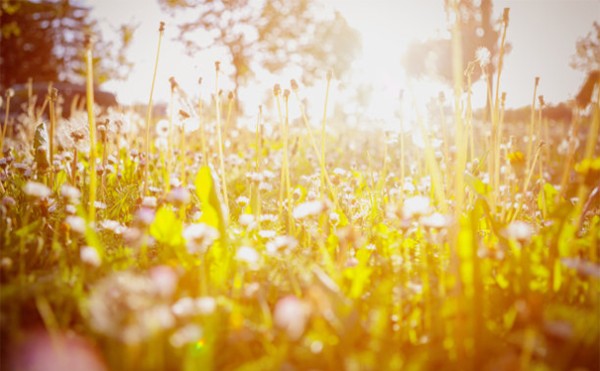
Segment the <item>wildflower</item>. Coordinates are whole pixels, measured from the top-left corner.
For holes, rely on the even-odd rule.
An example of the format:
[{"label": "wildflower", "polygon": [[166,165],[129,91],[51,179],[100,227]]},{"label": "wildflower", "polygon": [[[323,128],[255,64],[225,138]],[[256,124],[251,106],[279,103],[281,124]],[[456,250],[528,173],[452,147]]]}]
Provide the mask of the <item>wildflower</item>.
[{"label": "wildflower", "polygon": [[114,273],[103,279],[93,287],[89,296],[87,307],[91,327],[102,334],[112,337],[129,344],[141,342],[154,335],[159,331],[172,327],[175,322],[169,307],[163,300],[157,288],[148,276],[124,271]]},{"label": "wildflower", "polygon": [[251,266],[254,266],[258,263],[260,256],[253,247],[244,246],[239,248],[236,254],[236,259],[241,262],[245,263]]},{"label": "wildflower", "polygon": [[309,216],[318,215],[322,213],[326,208],[325,202],[320,201],[310,201],[301,204],[295,207],[293,211],[293,217],[296,219],[303,219]]},{"label": "wildflower", "polygon": [[488,49],[484,47],[479,47],[476,51],[476,60],[479,64],[482,69],[485,69],[489,64],[491,55],[489,49]]},{"label": "wildflower", "polygon": [[70,215],[65,218],[65,222],[70,228],[72,230],[78,233],[83,234],[85,233],[86,223],[84,219],[80,217]]},{"label": "wildflower", "polygon": [[162,138],[166,138],[168,136],[169,132],[169,122],[164,119],[159,121],[156,125],[156,132],[158,136]]},{"label": "wildflower", "polygon": [[200,297],[196,299],[195,304],[197,308],[198,312],[198,314],[205,315],[209,315],[213,313],[214,313],[217,304],[215,299],[212,297]]},{"label": "wildflower", "polygon": [[519,151],[515,151],[517,152],[512,152],[507,155],[509,161],[512,166],[519,166],[524,164],[524,154]]},{"label": "wildflower", "polygon": [[85,263],[91,266],[95,267],[99,267],[101,264],[101,259],[99,255],[97,250],[94,248],[89,246],[85,246],[81,248],[80,253],[80,259]]},{"label": "wildflower", "polygon": [[107,219],[100,222],[100,227],[103,229],[108,230],[118,235],[120,235],[124,232],[126,228],[123,225],[116,221]]},{"label": "wildflower", "polygon": [[195,342],[202,338],[203,332],[201,327],[195,324],[188,324],[178,330],[170,336],[169,341],[172,346],[176,348],[180,348],[187,344]]},{"label": "wildflower", "polygon": [[254,224],[254,216],[251,214],[241,214],[238,220],[239,224],[246,227],[250,226]]},{"label": "wildflower", "polygon": [[75,187],[71,186],[67,184],[64,184],[61,188],[61,196],[69,200],[70,203],[74,203],[78,202],[81,196],[81,192]]},{"label": "wildflower", "polygon": [[415,216],[425,215],[430,212],[430,198],[423,196],[415,196],[405,200],[402,209],[403,217],[407,219],[411,219]]},{"label": "wildflower", "polygon": [[433,228],[443,228],[447,226],[448,224],[448,218],[445,216],[437,212],[430,215],[421,217],[420,220],[421,224],[426,227]]},{"label": "wildflower", "polygon": [[149,196],[142,198],[142,206],[148,208],[156,208],[157,204],[157,200],[156,197]]},{"label": "wildflower", "polygon": [[274,254],[280,251],[289,251],[295,249],[298,245],[298,241],[294,238],[290,236],[280,236],[271,241],[266,244],[266,251],[270,254]]},{"label": "wildflower", "polygon": [[507,238],[515,240],[522,242],[526,241],[530,239],[534,232],[533,227],[528,223],[521,221],[513,221],[504,229],[504,233]]},{"label": "wildflower", "polygon": [[189,203],[191,199],[191,195],[189,191],[186,189],[182,187],[178,187],[173,189],[172,189],[170,193],[167,195],[167,200],[177,206],[183,206]]},{"label": "wildflower", "polygon": [[189,297],[185,297],[180,299],[171,306],[171,309],[174,314],[179,317],[183,317],[192,316],[196,314],[196,307],[194,301]]},{"label": "wildflower", "polygon": [[275,325],[285,331],[288,336],[291,340],[298,340],[304,332],[310,316],[310,311],[307,303],[294,296],[288,296],[279,300],[275,306],[274,315],[274,319]]},{"label": "wildflower", "polygon": [[167,266],[162,265],[154,267],[149,271],[149,275],[158,292],[162,297],[167,298],[171,296],[175,291],[177,284],[177,276],[174,270]]},{"label": "wildflower", "polygon": [[36,198],[47,198],[50,196],[51,192],[50,188],[41,183],[36,182],[32,181],[28,181],[24,186],[23,191],[29,196]]},{"label": "wildflower", "polygon": [[214,228],[203,223],[199,223],[195,224],[192,224],[186,227],[183,232],[183,236],[186,241],[186,247],[189,253],[203,253],[210,247],[219,236],[219,232]]},{"label": "wildflower", "polygon": [[276,232],[272,230],[262,230],[258,232],[258,233],[261,238],[270,239],[268,238],[273,238],[276,236]]},{"label": "wildflower", "polygon": [[240,207],[244,207],[244,206],[248,205],[249,201],[248,197],[243,196],[239,196],[236,200],[236,202]]}]

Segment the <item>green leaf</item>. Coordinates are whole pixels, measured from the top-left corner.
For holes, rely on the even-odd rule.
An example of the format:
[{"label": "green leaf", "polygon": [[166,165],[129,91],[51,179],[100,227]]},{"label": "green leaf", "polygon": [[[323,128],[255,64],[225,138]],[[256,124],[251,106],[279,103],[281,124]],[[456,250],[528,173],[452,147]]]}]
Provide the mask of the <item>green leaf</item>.
[{"label": "green leaf", "polygon": [[150,226],[150,235],[155,238],[159,242],[171,246],[176,246],[183,245],[184,241],[182,236],[183,226],[182,222],[177,217],[176,213],[169,207],[163,205],[157,212],[154,220]]},{"label": "green leaf", "polygon": [[195,189],[197,195],[201,203],[202,214],[199,221],[220,230],[221,238],[225,238],[227,214],[222,205],[220,197],[219,187],[214,175],[209,167],[205,165],[201,167],[194,181]]},{"label": "green leaf", "polygon": [[476,177],[468,173],[465,173],[465,180],[468,186],[472,189],[478,194],[482,196],[486,196],[490,191],[490,186],[484,183],[483,181]]}]

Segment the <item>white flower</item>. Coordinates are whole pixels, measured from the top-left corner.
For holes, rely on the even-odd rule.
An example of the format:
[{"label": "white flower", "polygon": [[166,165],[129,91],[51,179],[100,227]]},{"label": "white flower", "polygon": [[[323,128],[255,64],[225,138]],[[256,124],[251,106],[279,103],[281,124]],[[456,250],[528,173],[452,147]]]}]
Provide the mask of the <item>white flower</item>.
[{"label": "white flower", "polygon": [[191,253],[202,253],[206,251],[214,242],[219,236],[219,232],[214,228],[203,223],[195,223],[197,224],[192,224],[185,228],[183,232],[183,236],[186,241],[186,246],[187,250]]},{"label": "white flower", "polygon": [[426,227],[433,228],[442,228],[447,226],[448,224],[448,218],[445,216],[437,212],[430,215],[421,217],[420,220],[421,224]]},{"label": "white flower", "polygon": [[425,215],[430,212],[430,200],[428,197],[420,196],[415,196],[405,200],[404,205],[403,203],[402,211],[404,218],[409,219],[415,216]]},{"label": "white flower", "polygon": [[100,226],[102,229],[109,230],[118,235],[122,234],[125,230],[126,228],[118,222],[114,220],[108,220],[108,219],[100,222]]},{"label": "white flower", "polygon": [[249,204],[249,198],[244,196],[240,196],[236,199],[236,203],[240,206],[243,207]]},{"label": "white flower", "polygon": [[313,215],[317,215],[321,213],[325,210],[326,206],[324,202],[320,201],[310,201],[301,204],[295,207],[293,211],[293,217],[296,219],[302,219]]},{"label": "white flower", "polygon": [[85,263],[90,265],[94,267],[98,267],[101,263],[101,259],[96,249],[92,247],[88,246],[85,246],[81,248],[80,253],[80,259]]},{"label": "white flower", "polygon": [[239,224],[246,227],[254,224],[255,219],[253,215],[251,214],[241,214],[238,220]]},{"label": "white flower", "polygon": [[148,196],[146,197],[144,197],[142,201],[142,205],[143,207],[154,208],[157,206],[157,201],[156,197]]},{"label": "white flower", "polygon": [[215,299],[212,297],[200,297],[196,299],[195,304],[199,314],[205,315],[209,315],[213,313],[214,313],[217,304]]},{"label": "white flower", "polygon": [[504,233],[507,238],[516,240],[521,241],[526,241],[530,239],[534,232],[533,227],[528,223],[521,221],[513,221],[504,229]]},{"label": "white flower", "polygon": [[185,134],[189,134],[199,129],[200,125],[199,118],[195,117],[190,117],[180,122],[178,126],[183,127],[183,130]]},{"label": "white flower", "polygon": [[253,266],[257,264],[259,260],[260,256],[253,247],[244,246],[239,248],[236,254],[236,259],[241,262],[247,263],[248,265]]},{"label": "white flower", "polygon": [[81,192],[75,187],[71,186],[67,184],[64,184],[61,188],[61,196],[62,196],[66,198],[70,200],[69,201],[73,203],[78,201],[79,200],[81,196]]},{"label": "white flower", "polygon": [[169,122],[164,119],[159,121],[156,125],[156,132],[158,136],[162,138],[166,138],[168,136],[169,132]]},{"label": "white flower", "polygon": [[192,343],[202,338],[203,332],[200,326],[193,324],[189,324],[174,332],[169,339],[171,345],[176,348],[180,348],[189,343]]},{"label": "white flower", "polygon": [[266,251],[270,254],[274,254],[282,250],[292,250],[298,246],[298,242],[295,238],[288,236],[280,236],[271,241],[266,244]]},{"label": "white flower", "polygon": [[303,334],[310,315],[310,311],[307,303],[294,296],[287,296],[277,302],[274,312],[274,319],[275,325],[285,331],[291,340],[298,340]]},{"label": "white flower", "polygon": [[180,299],[171,306],[171,310],[176,316],[181,317],[191,316],[196,314],[196,307],[195,303],[193,299],[189,297],[185,297]]},{"label": "white flower", "polygon": [[276,232],[272,230],[260,230],[258,233],[261,238],[267,238],[265,239],[273,238],[276,236]]},{"label": "white flower", "polygon": [[476,59],[482,68],[488,65],[490,62],[491,53],[490,52],[487,48],[483,47],[479,47],[476,51]]},{"label": "white flower", "polygon": [[32,181],[28,181],[25,185],[23,189],[23,190],[27,195],[38,198],[46,198],[50,196],[51,192],[50,188],[49,188],[45,185],[44,184]]},{"label": "white flower", "polygon": [[85,233],[86,223],[84,219],[80,217],[70,215],[65,218],[65,222],[70,228],[72,230],[78,233],[83,234]]}]

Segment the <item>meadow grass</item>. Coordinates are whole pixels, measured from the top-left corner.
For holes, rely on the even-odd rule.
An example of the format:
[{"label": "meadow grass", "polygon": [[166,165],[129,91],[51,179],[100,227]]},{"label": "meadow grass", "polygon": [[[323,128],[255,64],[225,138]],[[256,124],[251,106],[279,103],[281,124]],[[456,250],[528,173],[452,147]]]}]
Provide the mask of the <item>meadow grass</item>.
[{"label": "meadow grass", "polygon": [[[123,107],[100,112],[94,108],[91,47],[86,48],[87,83],[86,112],[76,110],[70,119],[54,116],[54,100],[50,98],[50,132],[38,122],[39,114],[31,108],[14,123],[26,133],[37,127],[34,140],[24,134],[5,138],[11,94],[6,95],[5,125],[2,131],[0,230],[0,312],[3,367],[18,368],[38,354],[23,350],[48,333],[50,350],[62,347],[111,369],[243,369],[375,369],[525,370],[599,369],[600,322],[599,259],[600,94],[596,93],[588,115],[575,107],[572,122],[549,122],[543,117],[541,100],[536,114],[537,78],[530,122],[505,123],[500,61],[493,94],[488,86],[489,120],[476,119],[470,101],[472,63],[466,65],[467,102],[463,102],[465,77],[458,26],[453,29],[454,109],[439,131],[419,111],[414,129],[399,119],[397,133],[349,127],[327,115],[333,75],[328,71],[320,127],[312,123],[299,96],[302,89],[294,79],[287,90],[274,86],[272,118],[260,105],[253,125],[233,113],[235,97],[230,94],[227,105],[222,104],[217,61],[213,103],[188,98],[172,79],[167,132],[152,134],[159,118],[152,118],[152,98],[163,30],[162,24],[146,117]],[[289,101],[293,93],[301,118],[291,119]],[[504,14],[500,56],[502,62],[509,11]],[[152,141],[166,135],[168,146],[152,149]],[[186,100],[188,112],[174,112],[177,100]],[[142,153],[137,136],[146,137]]]}]

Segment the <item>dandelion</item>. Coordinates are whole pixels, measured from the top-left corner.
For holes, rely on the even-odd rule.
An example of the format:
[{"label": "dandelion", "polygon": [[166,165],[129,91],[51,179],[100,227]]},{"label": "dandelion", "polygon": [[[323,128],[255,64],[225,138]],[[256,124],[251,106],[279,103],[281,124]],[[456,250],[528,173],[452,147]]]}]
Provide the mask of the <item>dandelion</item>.
[{"label": "dandelion", "polygon": [[516,240],[521,242],[528,241],[531,237],[533,235],[534,231],[533,227],[528,223],[521,221],[512,221],[504,230],[504,235],[509,239]]},{"label": "dandelion", "polygon": [[43,199],[44,198],[48,198],[51,194],[51,190],[44,184],[32,181],[28,181],[23,188],[24,193],[31,197]]},{"label": "dandelion", "polygon": [[183,232],[183,236],[186,241],[186,247],[188,251],[193,254],[198,253],[203,253],[213,244],[215,240],[219,238],[219,231],[209,225],[202,223],[195,223],[197,224],[192,224],[186,227]]},{"label": "dandelion", "polygon": [[152,196],[147,196],[142,199],[142,203],[140,204],[144,207],[149,208],[156,208],[157,204],[157,198]]},{"label": "dandelion", "polygon": [[178,330],[170,336],[169,341],[172,346],[176,348],[181,348],[187,344],[195,342],[202,338],[203,332],[201,327],[197,325],[193,324],[188,324]]},{"label": "dandelion", "polygon": [[479,64],[482,70],[483,69],[489,65],[490,61],[491,54],[489,50],[490,49],[488,49],[484,47],[479,47],[476,51],[476,60]]},{"label": "dandelion", "polygon": [[128,344],[140,343],[160,331],[171,328],[175,322],[169,306],[164,302],[157,288],[148,276],[123,271],[114,273],[102,280],[92,288],[86,308],[89,314],[89,321],[92,328],[98,332]]},{"label": "dandelion", "polygon": [[169,124],[168,120],[162,119],[156,125],[156,134],[161,138],[166,138],[168,137],[169,129]]},{"label": "dandelion", "polygon": [[81,248],[80,253],[80,257],[81,261],[93,267],[99,267],[101,264],[101,259],[99,255],[97,250],[94,248],[89,246],[85,246]]},{"label": "dandelion", "polygon": [[61,188],[61,196],[69,200],[69,202],[74,204],[78,202],[81,196],[81,193],[78,188],[72,186],[67,184],[64,184]]},{"label": "dandelion", "polygon": [[248,264],[250,266],[256,266],[259,260],[260,256],[253,247],[244,246],[239,248],[236,254],[236,259],[241,262]]},{"label": "dandelion", "polygon": [[310,312],[308,304],[294,296],[287,296],[277,302],[274,312],[274,321],[276,326],[285,331],[288,336],[291,340],[298,340],[304,332],[310,316]]},{"label": "dandelion", "polygon": [[280,236],[269,242],[266,245],[266,252],[272,255],[283,251],[288,252],[294,249],[298,246],[298,241],[294,238],[290,236]]},{"label": "dandelion", "polygon": [[321,214],[326,208],[326,204],[322,201],[310,201],[301,204],[294,208],[292,216],[296,219],[303,219],[310,216],[317,215]]},{"label": "dandelion", "polygon": [[415,196],[405,200],[402,209],[403,217],[406,219],[410,219],[416,216],[427,215],[430,211],[430,198],[423,196]]},{"label": "dandelion", "polygon": [[205,315],[209,315],[214,313],[216,309],[217,304],[216,300],[212,297],[200,297],[196,299],[195,303],[198,313],[198,314]]},{"label": "dandelion", "polygon": [[71,215],[65,218],[65,223],[68,225],[70,229],[78,233],[83,234],[85,233],[86,223],[84,219],[80,217]]}]

